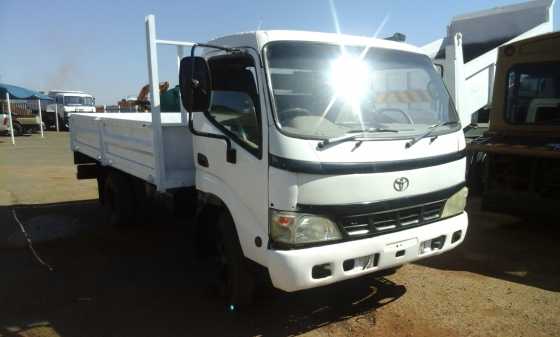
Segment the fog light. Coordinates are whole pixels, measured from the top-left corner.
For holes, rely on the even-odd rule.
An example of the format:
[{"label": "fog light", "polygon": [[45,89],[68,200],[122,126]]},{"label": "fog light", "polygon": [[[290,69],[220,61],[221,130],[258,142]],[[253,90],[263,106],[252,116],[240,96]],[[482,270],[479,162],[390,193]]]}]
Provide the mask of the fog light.
[{"label": "fog light", "polygon": [[445,236],[441,236],[436,238],[435,238],[421,242],[420,247],[420,254],[423,254],[438,250],[440,250],[444,245],[446,237]]},{"label": "fog light", "polygon": [[453,233],[451,243],[454,243],[461,239],[462,235],[462,230],[459,230]]},{"label": "fog light", "polygon": [[377,267],[379,263],[379,259],[380,253],[375,254],[351,259],[343,261],[343,270],[346,271],[354,270],[355,269],[364,270],[372,268]]},{"label": "fog light", "polygon": [[313,279],[320,279],[325,278],[331,276],[332,272],[331,271],[331,265],[329,264],[324,264],[320,265],[317,265],[312,268],[312,275]]}]

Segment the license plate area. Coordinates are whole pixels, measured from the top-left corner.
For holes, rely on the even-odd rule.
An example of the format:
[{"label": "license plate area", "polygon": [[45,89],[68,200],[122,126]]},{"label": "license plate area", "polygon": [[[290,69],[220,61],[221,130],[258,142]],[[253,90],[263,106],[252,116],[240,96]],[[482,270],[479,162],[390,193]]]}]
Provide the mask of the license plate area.
[{"label": "license plate area", "polygon": [[418,255],[419,247],[419,242],[415,237],[414,239],[410,239],[392,243],[385,246],[383,253],[382,260],[383,258],[383,264],[402,263],[414,258]]}]

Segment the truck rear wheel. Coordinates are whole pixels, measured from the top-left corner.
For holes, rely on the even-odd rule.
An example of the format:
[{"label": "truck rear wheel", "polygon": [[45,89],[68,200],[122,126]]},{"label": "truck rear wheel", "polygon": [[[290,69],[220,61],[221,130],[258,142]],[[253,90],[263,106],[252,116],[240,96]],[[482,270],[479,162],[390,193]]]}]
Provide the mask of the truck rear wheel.
[{"label": "truck rear wheel", "polygon": [[131,226],[134,222],[134,196],[131,185],[127,176],[112,169],[104,180],[103,195],[103,205],[107,211],[109,224],[115,226]]},{"label": "truck rear wheel", "polygon": [[230,215],[226,213],[221,215],[218,223],[217,256],[218,271],[217,276],[220,285],[220,289],[222,293],[226,298],[229,310],[235,310],[241,307],[247,306],[253,302],[255,285],[254,276],[246,259],[242,251],[237,233],[232,219]]}]

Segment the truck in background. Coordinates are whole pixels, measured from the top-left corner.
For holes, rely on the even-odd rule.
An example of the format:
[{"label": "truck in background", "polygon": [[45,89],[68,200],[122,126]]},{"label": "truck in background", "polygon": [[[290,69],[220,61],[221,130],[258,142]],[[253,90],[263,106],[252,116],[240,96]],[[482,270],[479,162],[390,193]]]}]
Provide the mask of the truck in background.
[{"label": "truck in background", "polygon": [[63,128],[68,129],[69,124],[68,121],[70,115],[77,112],[84,113],[95,112],[95,98],[91,95],[81,91],[52,90],[48,92],[48,96],[54,99],[55,103],[47,105],[47,113],[43,114],[43,120],[48,127],[53,127],[57,122],[55,119],[55,114],[58,119],[58,125]]},{"label": "truck in background", "polygon": [[458,110],[463,127],[479,124],[483,129],[487,127],[489,110],[492,104],[492,91],[493,87],[499,48],[509,43],[552,32],[554,28],[554,10],[555,0],[535,0],[461,15],[454,17],[448,27],[446,36],[421,47],[430,56],[443,77]]},{"label": "truck in background", "polygon": [[[153,195],[169,195],[181,209],[193,209],[197,220],[189,224],[198,254],[214,269],[227,297],[227,303],[236,306],[250,303],[258,279],[257,274],[263,272],[276,288],[290,292],[326,285],[392,268],[449,251],[462,243],[467,231],[464,134],[452,101],[429,57],[416,47],[398,42],[335,34],[295,31],[260,31],[229,35],[204,44],[156,39],[154,16],[145,18],[151,104],[151,113],[71,114],[70,143],[80,179],[97,179],[100,199],[108,211],[110,223],[125,225],[140,220]],[[177,112],[161,113],[157,55],[158,44],[176,47],[182,104]],[[186,48],[191,56],[184,57]]]},{"label": "truck in background", "polygon": [[468,145],[469,154],[469,185],[482,193],[482,205],[484,209],[492,211],[503,211],[514,214],[529,215],[556,215],[556,208],[560,201],[560,32],[530,38],[506,45],[499,49],[495,84],[493,92],[493,102],[490,112],[490,122],[488,131],[481,137],[474,140]]}]

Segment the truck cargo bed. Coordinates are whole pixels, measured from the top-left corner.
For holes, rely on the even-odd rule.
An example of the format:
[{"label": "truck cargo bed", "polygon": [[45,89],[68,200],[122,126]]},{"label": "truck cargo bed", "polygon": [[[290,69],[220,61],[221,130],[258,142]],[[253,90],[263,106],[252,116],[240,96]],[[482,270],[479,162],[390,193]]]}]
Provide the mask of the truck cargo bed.
[{"label": "truck cargo bed", "polygon": [[185,124],[181,123],[181,113],[161,113],[162,139],[164,152],[161,157],[163,163],[164,173],[161,178],[156,176],[156,158],[154,154],[153,133],[150,113],[77,113],[71,115],[70,124],[70,137],[71,149],[81,153],[96,160],[103,166],[110,166],[135,176],[141,179],[154,184],[160,190],[194,186],[194,167],[192,147],[192,136]]}]

